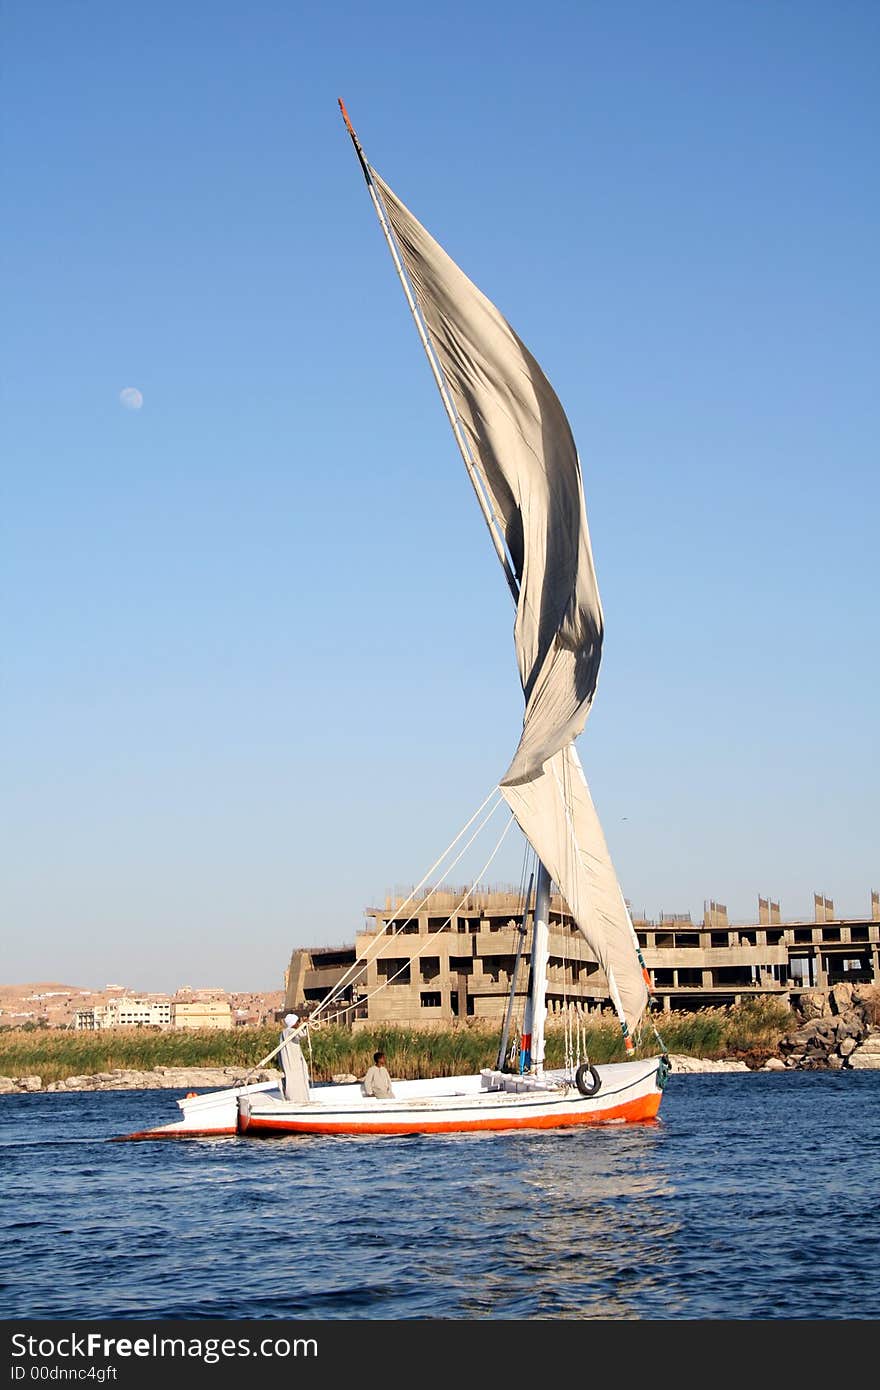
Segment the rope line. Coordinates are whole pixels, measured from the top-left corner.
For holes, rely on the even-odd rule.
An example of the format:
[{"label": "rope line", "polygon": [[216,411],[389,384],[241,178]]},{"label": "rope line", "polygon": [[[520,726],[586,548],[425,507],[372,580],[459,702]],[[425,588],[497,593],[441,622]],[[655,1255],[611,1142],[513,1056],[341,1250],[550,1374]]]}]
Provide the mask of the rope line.
[{"label": "rope line", "polygon": [[[366,973],[368,964],[373,957],[369,953],[388,932],[388,927],[384,926],[375,936],[360,959],[355,960],[318,1005],[310,1020],[312,1022],[341,996],[343,990],[358,983]],[[462,836],[467,834],[476,819],[499,794],[498,787],[494,787],[489,794],[452,841],[446,847],[406,898],[400,904],[400,908],[395,908],[395,923],[398,922],[398,915],[409,906],[434,872],[444,862],[448,853],[454,849]],[[440,881],[459,863],[481,831],[485,829],[499,807],[501,799],[498,799],[478,826],[463,848],[446,868],[437,882],[419,899],[417,909],[404,922],[397,924],[391,934],[393,938],[408,926],[418,914],[418,908],[431,897],[432,892],[436,892]]]},{"label": "rope line", "polygon": [[[403,966],[375,989],[369,992],[366,996],[338,1011],[336,1017],[340,1017],[363,1005],[389,985],[407,969],[413,960],[418,959],[434,937],[446,928],[470,895],[471,889],[468,889],[439,928],[427,933],[424,944],[406,960]],[[496,856],[514,821],[512,812],[505,826],[489,857],[477,877],[480,878],[487,870]]]}]

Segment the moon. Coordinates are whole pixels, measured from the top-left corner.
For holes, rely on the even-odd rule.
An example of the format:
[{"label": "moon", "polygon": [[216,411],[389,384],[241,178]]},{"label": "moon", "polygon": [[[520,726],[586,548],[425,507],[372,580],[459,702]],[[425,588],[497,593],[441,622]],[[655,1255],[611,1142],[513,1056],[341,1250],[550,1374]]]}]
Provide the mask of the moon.
[{"label": "moon", "polygon": [[119,398],[121,403],[126,409],[135,411],[140,410],[143,404],[143,396],[140,390],[134,387],[127,387],[120,391]]}]

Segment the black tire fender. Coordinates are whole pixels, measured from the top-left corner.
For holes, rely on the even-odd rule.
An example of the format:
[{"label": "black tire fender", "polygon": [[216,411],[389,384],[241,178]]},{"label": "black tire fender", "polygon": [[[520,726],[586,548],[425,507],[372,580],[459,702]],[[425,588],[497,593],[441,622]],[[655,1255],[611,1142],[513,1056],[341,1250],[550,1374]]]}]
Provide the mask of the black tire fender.
[{"label": "black tire fender", "polygon": [[577,1068],[575,1079],[578,1090],[586,1097],[593,1097],[599,1092],[601,1085],[601,1079],[595,1067],[589,1064],[584,1064]]}]

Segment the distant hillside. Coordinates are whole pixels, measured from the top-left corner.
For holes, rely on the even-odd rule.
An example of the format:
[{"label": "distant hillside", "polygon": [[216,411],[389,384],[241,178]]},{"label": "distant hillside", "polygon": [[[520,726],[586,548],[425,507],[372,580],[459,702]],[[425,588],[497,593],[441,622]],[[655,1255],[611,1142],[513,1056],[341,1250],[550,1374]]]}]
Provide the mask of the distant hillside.
[{"label": "distant hillside", "polygon": [[66,993],[75,993],[86,992],[82,986],[68,984],[61,982],[33,982],[21,984],[0,984],[0,997],[7,995],[11,997],[20,997],[30,994],[51,991],[56,991]]}]

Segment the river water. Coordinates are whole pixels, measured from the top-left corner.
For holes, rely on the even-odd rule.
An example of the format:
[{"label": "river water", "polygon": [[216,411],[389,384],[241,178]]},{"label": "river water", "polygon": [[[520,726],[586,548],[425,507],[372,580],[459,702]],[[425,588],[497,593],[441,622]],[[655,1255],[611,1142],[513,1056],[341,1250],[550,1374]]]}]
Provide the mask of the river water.
[{"label": "river water", "polygon": [[2,1189],[0,1212],[0,1315],[8,1319],[289,1319],[781,1319],[874,1319],[880,1316],[880,1072],[838,1073],[672,1075],[657,1123],[547,1133],[395,1138],[299,1138],[113,1144],[109,1137],[176,1119],[175,1093],[154,1091],[6,1096],[0,1098]]}]

